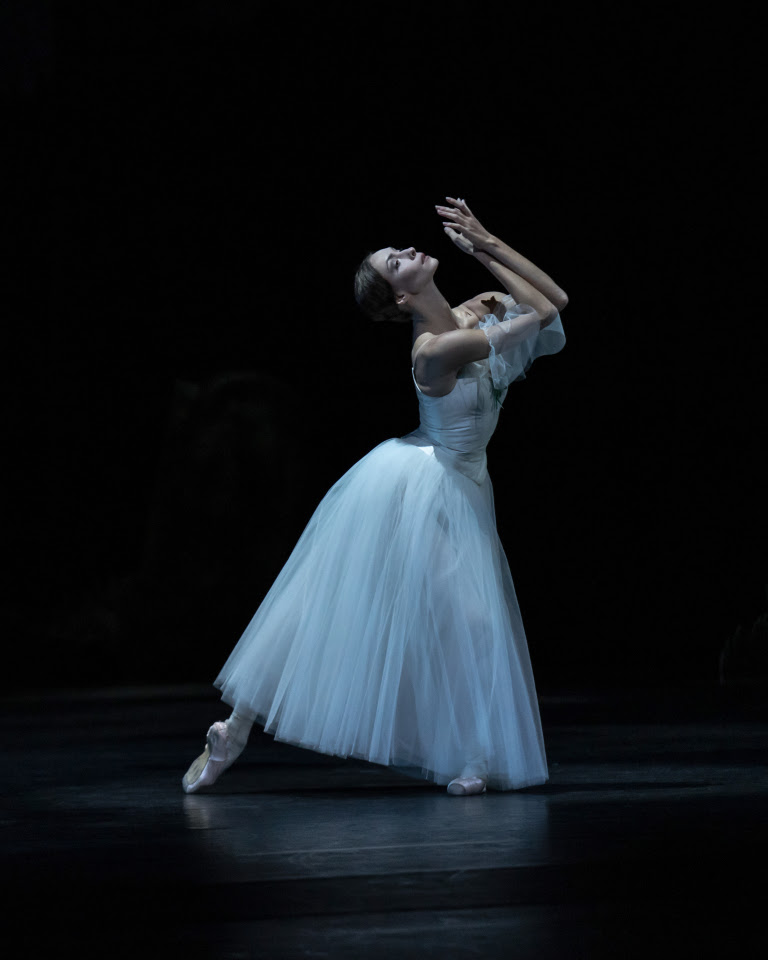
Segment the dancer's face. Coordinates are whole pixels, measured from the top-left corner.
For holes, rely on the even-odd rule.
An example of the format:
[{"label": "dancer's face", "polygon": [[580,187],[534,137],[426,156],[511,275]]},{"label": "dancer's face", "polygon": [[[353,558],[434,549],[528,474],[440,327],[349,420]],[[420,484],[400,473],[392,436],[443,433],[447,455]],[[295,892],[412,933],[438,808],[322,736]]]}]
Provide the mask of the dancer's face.
[{"label": "dancer's face", "polygon": [[387,247],[377,251],[369,258],[371,264],[387,281],[392,286],[397,303],[406,302],[405,294],[415,295],[421,292],[432,279],[438,266],[438,260],[423,253],[419,253],[412,247],[401,249]]}]

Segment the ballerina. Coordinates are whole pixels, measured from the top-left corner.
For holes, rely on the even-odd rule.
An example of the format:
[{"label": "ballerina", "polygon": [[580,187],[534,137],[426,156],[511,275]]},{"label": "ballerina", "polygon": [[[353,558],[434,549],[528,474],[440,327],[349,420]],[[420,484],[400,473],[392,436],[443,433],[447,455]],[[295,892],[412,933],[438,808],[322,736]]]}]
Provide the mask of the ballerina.
[{"label": "ballerina", "polygon": [[331,755],[362,758],[446,786],[448,794],[465,796],[544,783],[549,775],[528,648],[509,567],[496,530],[492,488],[485,453],[510,383],[521,379],[537,357],[558,352],[566,342],[559,313],[568,304],[566,293],[544,272],[484,228],[463,199],[449,198],[435,209],[451,242],[486,266],[505,291],[489,290],[452,309],[434,282],[439,260],[413,249],[381,248],[365,258],[355,276],[355,299],[370,319],[412,323],[412,374],[419,404],[420,427],[408,436],[382,442],[339,479],[321,501],[290,556],[214,682],[233,714],[209,728],[205,749],[182,778],[185,792],[211,786],[242,752],[254,721],[279,740]]}]

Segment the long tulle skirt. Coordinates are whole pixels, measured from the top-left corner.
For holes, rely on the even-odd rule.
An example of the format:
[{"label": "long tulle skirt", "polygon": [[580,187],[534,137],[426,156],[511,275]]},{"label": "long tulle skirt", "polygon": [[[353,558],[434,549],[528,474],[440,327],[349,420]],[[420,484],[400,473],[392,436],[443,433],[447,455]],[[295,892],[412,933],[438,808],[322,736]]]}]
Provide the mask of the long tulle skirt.
[{"label": "long tulle skirt", "polygon": [[479,485],[408,438],[386,440],[356,464],[325,495],[285,565],[215,681],[226,703],[261,725],[278,740],[338,757],[358,757],[445,785],[472,763],[487,776],[489,788],[507,790],[545,782],[548,774],[536,694],[526,640],[508,564],[497,534],[490,478]]}]

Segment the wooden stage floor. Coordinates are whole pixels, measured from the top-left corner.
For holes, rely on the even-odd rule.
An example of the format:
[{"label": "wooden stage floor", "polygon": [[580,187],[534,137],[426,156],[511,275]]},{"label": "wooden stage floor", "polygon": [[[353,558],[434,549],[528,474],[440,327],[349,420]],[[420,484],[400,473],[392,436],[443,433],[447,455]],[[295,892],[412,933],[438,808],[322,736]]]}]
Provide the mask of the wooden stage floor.
[{"label": "wooden stage floor", "polygon": [[6,697],[0,704],[4,734],[2,818],[6,935],[24,939],[9,955],[22,957],[337,958],[437,957],[577,958],[766,956],[768,949],[764,877],[768,842],[768,709],[761,694],[694,690],[539,691],[551,779],[540,788],[463,798],[372,764],[323,756],[280,744],[256,729],[242,759],[206,794],[185,796],[180,778],[202,747],[208,724],[227,715],[210,686],[73,691]]}]

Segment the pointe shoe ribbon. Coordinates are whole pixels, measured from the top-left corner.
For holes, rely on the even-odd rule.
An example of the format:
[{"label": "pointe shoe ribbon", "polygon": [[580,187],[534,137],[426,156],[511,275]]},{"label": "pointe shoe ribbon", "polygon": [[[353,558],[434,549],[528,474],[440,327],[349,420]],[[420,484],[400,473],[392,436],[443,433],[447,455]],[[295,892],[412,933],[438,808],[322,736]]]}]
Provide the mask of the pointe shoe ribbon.
[{"label": "pointe shoe ribbon", "polygon": [[486,792],[486,781],[479,777],[459,777],[451,781],[447,787],[447,792],[452,795],[463,795],[480,794]]},{"label": "pointe shoe ribbon", "polygon": [[209,730],[207,736],[207,747],[210,752],[210,759],[215,761],[226,762],[228,758],[229,751],[228,746],[228,730],[225,722],[220,721],[213,724]]}]

